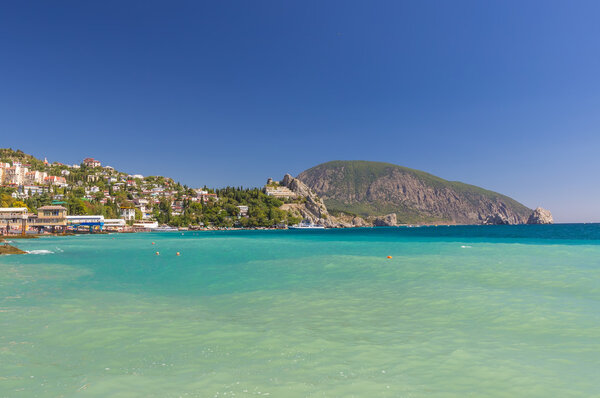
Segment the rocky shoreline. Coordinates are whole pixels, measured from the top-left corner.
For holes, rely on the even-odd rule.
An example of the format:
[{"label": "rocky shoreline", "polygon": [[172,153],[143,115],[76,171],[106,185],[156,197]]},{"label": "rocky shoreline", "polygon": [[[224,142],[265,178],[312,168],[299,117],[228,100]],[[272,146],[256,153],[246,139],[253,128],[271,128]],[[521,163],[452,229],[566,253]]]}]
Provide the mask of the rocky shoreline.
[{"label": "rocky shoreline", "polygon": [[0,243],[0,255],[7,255],[20,254],[24,254],[28,252],[26,252],[21,250],[14,246],[10,245],[6,243]]}]

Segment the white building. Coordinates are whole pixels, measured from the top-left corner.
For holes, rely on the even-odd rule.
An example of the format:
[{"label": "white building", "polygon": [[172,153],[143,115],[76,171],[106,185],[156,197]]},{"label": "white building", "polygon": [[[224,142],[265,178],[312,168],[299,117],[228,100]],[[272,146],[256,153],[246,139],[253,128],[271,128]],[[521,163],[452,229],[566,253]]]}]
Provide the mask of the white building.
[{"label": "white building", "polygon": [[135,218],[135,208],[133,207],[121,207],[121,218],[125,219],[126,220],[134,220]]}]

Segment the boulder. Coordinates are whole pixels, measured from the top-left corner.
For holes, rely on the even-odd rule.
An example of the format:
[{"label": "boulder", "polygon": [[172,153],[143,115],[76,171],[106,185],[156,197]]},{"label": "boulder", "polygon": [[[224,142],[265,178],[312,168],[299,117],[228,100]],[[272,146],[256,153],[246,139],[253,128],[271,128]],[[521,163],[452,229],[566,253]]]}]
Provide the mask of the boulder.
[{"label": "boulder", "polygon": [[382,217],[379,217],[375,218],[373,225],[376,226],[396,226],[397,224],[397,217],[395,213],[391,213]]},{"label": "boulder", "polygon": [[538,206],[533,212],[527,220],[527,224],[553,224],[553,218],[551,212]]}]

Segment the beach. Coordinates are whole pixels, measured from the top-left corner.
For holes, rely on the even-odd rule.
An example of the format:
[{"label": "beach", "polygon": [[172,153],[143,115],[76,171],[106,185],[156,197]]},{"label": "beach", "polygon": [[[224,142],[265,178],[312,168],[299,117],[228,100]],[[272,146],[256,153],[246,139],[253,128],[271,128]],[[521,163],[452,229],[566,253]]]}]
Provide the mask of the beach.
[{"label": "beach", "polygon": [[321,397],[360,396],[403,397],[525,396],[530,397],[583,397],[600,395],[596,377],[600,370],[600,225],[573,225],[539,226],[451,226],[408,228],[363,228],[311,231],[215,231],[64,236],[22,240],[12,244],[30,254],[0,257],[0,397],[88,396],[93,397],[219,397],[226,396]]}]

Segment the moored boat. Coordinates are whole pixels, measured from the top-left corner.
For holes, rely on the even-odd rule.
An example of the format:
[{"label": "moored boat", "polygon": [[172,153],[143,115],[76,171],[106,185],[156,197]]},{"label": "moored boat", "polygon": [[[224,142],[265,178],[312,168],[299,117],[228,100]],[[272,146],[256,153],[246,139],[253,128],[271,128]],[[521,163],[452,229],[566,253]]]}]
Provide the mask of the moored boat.
[{"label": "moored boat", "polygon": [[301,222],[297,224],[288,227],[288,229],[325,229],[325,226],[324,226],[320,224],[315,224],[311,221],[307,219],[306,219]]},{"label": "moored boat", "polygon": [[178,232],[179,230],[179,229],[175,227],[165,226],[161,226],[156,228],[151,229],[152,232]]}]

